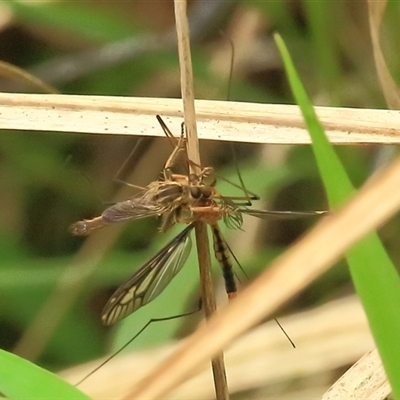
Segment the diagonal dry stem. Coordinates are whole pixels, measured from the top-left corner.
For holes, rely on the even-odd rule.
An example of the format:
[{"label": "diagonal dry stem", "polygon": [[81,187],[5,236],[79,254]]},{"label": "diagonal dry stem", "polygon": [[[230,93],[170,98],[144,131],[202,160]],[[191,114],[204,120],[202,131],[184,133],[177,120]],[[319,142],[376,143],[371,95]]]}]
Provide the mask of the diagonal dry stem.
[{"label": "diagonal dry stem", "polygon": [[396,160],[389,167],[375,175],[341,210],[321,221],[310,233],[271,264],[270,268],[245,289],[237,299],[216,315],[205,325],[201,327],[192,335],[183,341],[179,348],[148,376],[147,380],[150,384],[135,391],[136,398],[159,399],[188,377],[194,369],[203,364],[207,358],[216,354],[225,346],[264,318],[270,315],[282,304],[324,272],[353,244],[368,232],[380,226],[400,208],[400,192],[392,189],[400,185],[400,160]]}]

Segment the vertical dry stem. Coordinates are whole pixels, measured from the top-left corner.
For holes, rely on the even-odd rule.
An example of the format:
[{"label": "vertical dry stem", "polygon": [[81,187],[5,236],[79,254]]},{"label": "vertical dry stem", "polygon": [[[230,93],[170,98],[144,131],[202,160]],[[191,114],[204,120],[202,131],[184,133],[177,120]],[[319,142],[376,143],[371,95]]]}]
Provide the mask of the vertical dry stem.
[{"label": "vertical dry stem", "polygon": [[[197,135],[194,99],[193,78],[190,45],[189,29],[186,11],[186,1],[180,0],[175,0],[175,14],[181,76],[181,88],[184,110],[184,114],[187,136],[187,149],[188,157],[193,163],[189,166],[192,173],[198,174],[200,170],[201,161],[200,163],[199,144]],[[209,319],[216,309],[212,283],[211,272],[210,252],[206,224],[197,221],[195,229],[200,273],[201,297],[206,319]],[[223,354],[222,352],[212,360],[212,366],[217,400],[229,399]]]},{"label": "vertical dry stem", "polygon": [[[187,136],[187,148],[188,158],[194,162],[190,166],[191,172],[197,174],[200,172],[200,164],[199,146],[196,127],[192,67],[190,52],[189,30],[186,12],[186,0],[174,0],[180,66],[181,74],[181,89],[184,108],[184,113]],[[212,288],[210,257],[210,252],[206,226],[204,223],[197,222],[195,227],[200,273],[201,295],[203,307],[205,311],[206,319],[209,319],[216,309],[214,294]],[[140,398],[153,399],[157,399],[168,391],[172,389],[170,383],[171,377],[166,373],[160,375],[159,371],[168,369],[168,363],[163,363],[158,370],[151,373],[146,377],[137,385],[133,389],[124,399],[136,399]],[[224,365],[223,353],[221,352],[212,359],[212,366],[217,400],[229,400],[229,396]],[[155,379],[161,380],[155,388],[153,383]],[[186,370],[186,376],[190,376],[190,371]],[[157,395],[153,394],[157,391]]]}]

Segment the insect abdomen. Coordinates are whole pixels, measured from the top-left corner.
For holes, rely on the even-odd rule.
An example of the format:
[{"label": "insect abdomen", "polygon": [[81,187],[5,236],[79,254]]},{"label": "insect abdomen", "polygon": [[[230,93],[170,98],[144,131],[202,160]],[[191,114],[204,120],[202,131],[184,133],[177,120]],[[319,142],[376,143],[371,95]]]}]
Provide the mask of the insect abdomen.
[{"label": "insect abdomen", "polygon": [[224,239],[218,226],[212,226],[214,249],[216,258],[220,264],[222,269],[224,278],[226,291],[229,297],[234,297],[237,291],[236,283],[234,277],[233,270],[228,248],[227,247]]}]

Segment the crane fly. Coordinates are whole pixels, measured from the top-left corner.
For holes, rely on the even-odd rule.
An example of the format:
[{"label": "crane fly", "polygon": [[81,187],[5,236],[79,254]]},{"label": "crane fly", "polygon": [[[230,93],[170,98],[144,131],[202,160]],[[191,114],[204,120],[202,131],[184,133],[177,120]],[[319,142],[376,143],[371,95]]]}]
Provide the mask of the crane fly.
[{"label": "crane fly", "polygon": [[[132,275],[130,279],[119,287],[107,302],[102,313],[102,322],[106,325],[110,325],[124,318],[156,298],[166,287],[181,269],[188,258],[191,248],[190,235],[197,221],[203,222],[209,225],[212,231],[215,256],[222,269],[228,298],[234,298],[237,292],[230,252],[218,225],[221,218],[229,228],[241,228],[243,221],[243,214],[264,218],[278,218],[291,219],[324,214],[326,211],[274,211],[250,209],[251,200],[259,199],[245,190],[245,196],[237,197],[222,196],[215,188],[216,180],[209,181],[213,174],[213,168],[204,167],[199,174],[182,175],[173,173],[172,168],[180,154],[185,150],[186,145],[183,124],[182,133],[164,167],[162,179],[152,182],[137,194],[127,200],[119,202],[105,209],[101,215],[92,219],[79,221],[71,225],[70,229],[73,235],[85,236],[100,228],[114,223],[156,216],[162,219],[160,230],[164,233],[177,223],[184,223],[188,226],[176,236],[155,255]],[[167,137],[175,139],[161,118],[157,117]]]}]

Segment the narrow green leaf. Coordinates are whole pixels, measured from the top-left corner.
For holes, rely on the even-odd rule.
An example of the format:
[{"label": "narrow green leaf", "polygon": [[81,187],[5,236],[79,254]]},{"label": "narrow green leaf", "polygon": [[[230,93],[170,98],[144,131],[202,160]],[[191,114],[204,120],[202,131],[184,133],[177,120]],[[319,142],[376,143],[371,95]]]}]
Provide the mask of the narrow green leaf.
[{"label": "narrow green leaf", "polygon": [[[396,398],[400,398],[400,301],[400,281],[399,276],[376,233],[371,233],[347,252],[347,260],[355,287],[365,310],[387,374]],[[334,149],[330,144],[326,137],[322,126],[318,120],[309,98],[299,78],[287,49],[282,39],[276,34],[275,39],[283,59],[286,71],[294,97],[299,105],[312,140],[313,149],[331,207],[336,208],[345,202],[354,193],[354,189]]]},{"label": "narrow green leaf", "polygon": [[105,42],[124,38],[138,31],[133,25],[133,21],[129,22],[123,18],[123,15],[112,10],[100,9],[84,2],[49,2],[41,4],[29,4],[30,2],[21,2],[13,0],[8,0],[9,4],[13,10],[20,19],[32,24],[43,27],[55,27],[59,30],[64,30],[68,32],[73,32],[77,38],[80,36],[94,41]]},{"label": "narrow green leaf", "polygon": [[21,400],[43,400],[47,399],[70,400],[86,400],[90,399],[89,397],[78,390],[49,371],[45,370],[26,360],[4,350],[0,350],[0,392],[10,399]]}]

